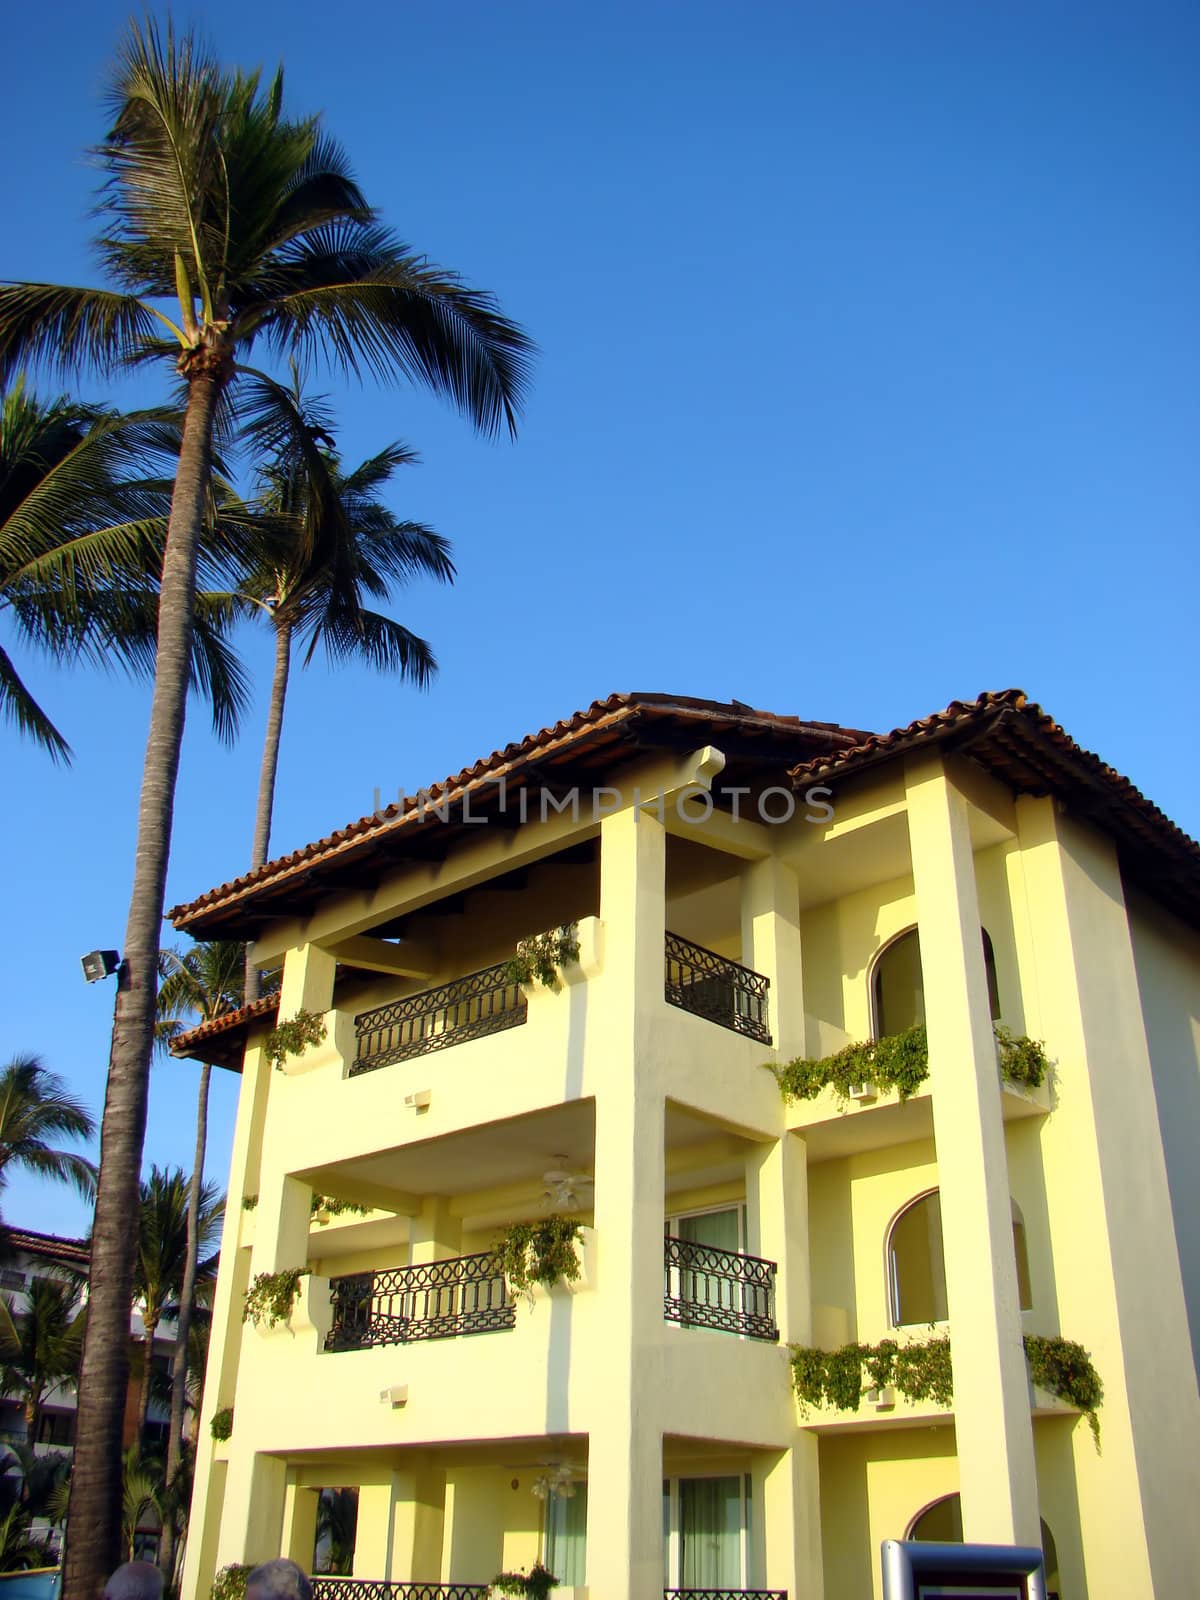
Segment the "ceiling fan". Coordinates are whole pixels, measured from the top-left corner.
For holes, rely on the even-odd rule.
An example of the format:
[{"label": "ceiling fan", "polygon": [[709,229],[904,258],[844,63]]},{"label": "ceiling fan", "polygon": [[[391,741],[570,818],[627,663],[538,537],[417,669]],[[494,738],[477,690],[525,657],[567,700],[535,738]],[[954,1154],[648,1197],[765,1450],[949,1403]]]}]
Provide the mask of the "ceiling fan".
[{"label": "ceiling fan", "polygon": [[570,1171],[567,1156],[562,1154],[551,1155],[551,1167],[543,1173],[543,1201],[549,1208],[578,1209],[584,1202],[584,1191],[590,1191],[595,1184],[589,1173]]}]

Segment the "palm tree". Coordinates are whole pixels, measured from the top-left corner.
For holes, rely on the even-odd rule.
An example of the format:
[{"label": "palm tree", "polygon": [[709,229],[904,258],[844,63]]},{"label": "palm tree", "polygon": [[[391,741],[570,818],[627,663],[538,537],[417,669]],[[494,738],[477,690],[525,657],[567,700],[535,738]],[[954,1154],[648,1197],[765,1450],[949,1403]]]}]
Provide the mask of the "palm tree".
[{"label": "palm tree", "polygon": [[[239,1008],[243,1001],[246,944],[234,941],[198,943],[188,951],[165,950],[160,953],[161,980],[157,1000],[156,1038],[162,1048],[188,1024],[200,1024]],[[195,1156],[188,1190],[186,1257],[180,1292],[180,1307],[172,1366],[165,1482],[172,1486],[181,1464],[183,1419],[200,1240],[201,1191],[206,1153],[208,1106],[211,1064],[202,1062],[197,1103]],[[174,1575],[174,1527],[168,1518],[160,1558],[169,1582]]]},{"label": "palm tree", "polygon": [[72,1096],[63,1078],[47,1070],[35,1055],[18,1055],[0,1070],[0,1195],[13,1167],[73,1185],[86,1200],[95,1195],[96,1167],[84,1157],[55,1143],[59,1138],[89,1140],[95,1135],[95,1121],[83,1103]]},{"label": "palm tree", "polygon": [[[180,1307],[188,1254],[188,1181],[182,1170],[166,1171],[152,1165],[150,1178],[140,1185],[138,1245],[134,1276],[134,1297],[140,1304],[145,1336],[145,1357],[140,1395],[138,1442],[144,1443],[151,1390],[153,1342],[163,1316]],[[202,1185],[197,1220],[199,1248],[205,1250],[216,1242],[223,1213],[223,1197],[214,1185]]]},{"label": "palm tree", "polygon": [[256,342],[277,354],[322,355],[343,372],[419,382],[447,398],[485,434],[514,429],[529,375],[531,343],[488,296],[404,246],[369,207],[341,149],[312,118],[293,119],[283,114],[283,78],[221,71],[192,36],[165,35],[151,22],[130,30],[113,80],[113,125],[98,153],[106,172],[99,244],[111,288],[22,283],[0,288],[0,374],[41,359],[71,371],[158,360],[174,365],[186,389],[182,442],[174,484],[160,589],[155,680],[139,807],[134,875],[113,1028],[94,1231],[95,1278],[84,1361],[65,1589],[66,1600],[91,1600],[119,1555],[121,1413],[127,1373],[127,1316],[134,1250],[132,1235],[153,1042],[156,963],[184,714],[198,547],[212,470],[214,430],[242,359]]},{"label": "palm tree", "polygon": [[[243,435],[268,456],[261,470],[257,508],[265,529],[238,584],[238,597],[268,619],[275,633],[275,663],[262,758],[250,868],[258,869],[268,856],[280,740],[294,644],[305,646],[304,666],[321,644],[332,662],[356,658],[425,687],[437,669],[430,645],[395,620],[365,606],[365,597],[386,598],[394,587],[422,575],[447,583],[455,577],[447,540],[423,524],[396,518],[379,497],[398,469],[416,459],[413,452],[394,442],[345,475],[333,450],[331,413],[323,399],[303,395],[295,369],[290,388],[257,373],[244,386]],[[259,998],[259,974],[247,955],[245,999]]]},{"label": "palm tree", "polygon": [[[60,398],[42,403],[19,378],[9,390],[0,389],[0,610],[23,642],[62,659],[83,656],[96,666],[117,662],[136,676],[153,671],[158,586],[171,485],[154,473],[178,445],[178,426],[170,413],[146,412],[123,415]],[[194,677],[210,696],[217,731],[228,738],[246,696],[241,671],[223,636],[233,613],[207,600],[200,603],[192,666]],[[11,657],[0,648],[0,711],[57,759],[70,760],[66,739],[26,686]]]},{"label": "palm tree", "polygon": [[6,1304],[0,1324],[0,1383],[5,1394],[22,1400],[28,1445],[36,1444],[46,1396],[58,1386],[77,1383],[87,1311],[81,1307],[81,1284],[67,1275],[61,1279],[35,1277],[27,1287],[25,1309],[14,1310],[11,1303]]}]

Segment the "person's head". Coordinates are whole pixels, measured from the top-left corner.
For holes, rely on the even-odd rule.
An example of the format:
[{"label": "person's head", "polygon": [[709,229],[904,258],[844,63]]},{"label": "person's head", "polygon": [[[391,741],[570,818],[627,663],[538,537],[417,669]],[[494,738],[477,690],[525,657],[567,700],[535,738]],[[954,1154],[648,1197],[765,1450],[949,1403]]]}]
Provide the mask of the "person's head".
[{"label": "person's head", "polygon": [[312,1600],[312,1590],[307,1576],[295,1562],[284,1558],[276,1558],[254,1568],[248,1576],[246,1583],[246,1600]]},{"label": "person's head", "polygon": [[162,1572],[153,1563],[138,1560],[125,1563],[114,1571],[107,1581],[103,1592],[104,1600],[161,1600],[164,1585]]}]

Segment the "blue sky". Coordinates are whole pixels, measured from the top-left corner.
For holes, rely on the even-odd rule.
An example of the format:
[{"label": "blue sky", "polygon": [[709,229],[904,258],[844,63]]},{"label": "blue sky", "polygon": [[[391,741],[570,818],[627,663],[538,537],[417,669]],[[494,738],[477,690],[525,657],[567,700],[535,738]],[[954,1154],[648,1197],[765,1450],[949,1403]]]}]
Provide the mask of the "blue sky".
[{"label": "blue sky", "polygon": [[[1200,832],[1194,716],[1198,402],[1196,385],[1200,12],[1190,5],[998,0],[836,4],[380,4],[244,3],[193,13],[228,62],[286,62],[289,106],[325,112],[374,202],[410,244],[497,294],[542,346],[535,390],[518,444],[488,444],[423,394],[322,384],[338,398],[345,456],[357,459],[397,436],[420,450],[424,464],[403,473],[393,504],[452,537],[461,576],[454,590],[409,589],[395,611],[436,645],[443,671],[431,694],[318,664],[293,680],[273,847],[285,851],[370,810],[373,788],[417,787],[614,689],[669,689],[883,730],[985,689],[1020,685],[1194,834]],[[36,1050],[100,1109],[113,985],[84,986],[78,955],[123,940],[148,694],[143,686],[31,664],[30,675],[77,751],[64,771],[1,726],[6,904],[0,1055]],[[0,274],[74,282],[88,274],[89,145],[104,132],[104,73],[128,10],[119,0],[61,0],[9,16]],[[247,862],[263,708],[260,697],[233,752],[214,745],[197,707],[184,748],[168,904],[237,874]],[[190,1165],[195,1067],[155,1066],[146,1159]],[[17,1179],[3,1197],[10,1221],[62,1231],[87,1223],[70,1194]],[[216,1073],[210,1170],[224,1173],[236,1079]],[[264,686],[271,645],[248,632],[245,649]]]}]

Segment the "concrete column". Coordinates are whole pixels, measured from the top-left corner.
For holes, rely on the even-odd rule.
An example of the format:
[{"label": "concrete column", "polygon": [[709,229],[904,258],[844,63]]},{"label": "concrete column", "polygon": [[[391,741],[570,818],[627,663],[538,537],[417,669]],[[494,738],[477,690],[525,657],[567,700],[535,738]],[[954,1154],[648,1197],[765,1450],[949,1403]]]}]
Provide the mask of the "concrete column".
[{"label": "concrete column", "polygon": [[258,1201],[252,1259],[252,1275],[275,1272],[307,1264],[312,1192],[309,1185],[281,1173],[264,1171]]},{"label": "concrete column", "polygon": [[967,804],[936,755],[910,760],[906,773],[908,818],[921,948],[950,1328],[953,1345],[956,1434],[965,1540],[969,1542],[1036,1544],[1041,1542],[1027,1370],[1024,1358],[1000,1086],[984,963]]},{"label": "concrete column", "polygon": [[776,857],[746,863],[742,876],[742,962],[770,980],[769,1017],[773,1043],[783,1061],[805,1053],[804,1002],[800,932],[798,883],[795,871]]},{"label": "concrete column", "polygon": [[217,1568],[233,1563],[256,1565],[279,1556],[282,1548],[283,1521],[288,1469],[283,1458],[255,1452],[248,1446],[239,1450],[233,1440],[230,1455],[224,1513],[218,1543]]},{"label": "concrete column", "polygon": [[352,1576],[361,1579],[387,1579],[393,1576],[393,1540],[395,1513],[398,1500],[402,1500],[405,1487],[402,1474],[390,1473],[378,1481],[362,1483],[359,1487],[358,1506]]},{"label": "concrete column", "polygon": [[1013,873],[1016,925],[1029,1032],[1043,1039],[1055,1067],[1055,1110],[1043,1123],[1041,1137],[1060,1331],[1088,1348],[1103,1382],[1103,1454],[1098,1457],[1085,1427],[1074,1429],[1076,1486],[1088,1583],[1091,1594],[1184,1594],[1195,1588],[1200,1564],[1200,1455],[1200,1413],[1146,1034],[1119,864],[1110,841],[1066,816],[1051,799],[1021,798],[1017,803],[1020,870]]},{"label": "concrete column", "polygon": [[461,1219],[451,1216],[449,1197],[434,1195],[424,1198],[420,1212],[410,1221],[410,1264],[422,1265],[454,1257],[461,1253],[462,1229]]},{"label": "concrete column", "polygon": [[285,1492],[281,1541],[281,1553],[295,1562],[307,1573],[311,1571],[316,1541],[316,1532],[320,1490],[301,1486],[296,1480],[296,1470],[292,1469],[288,1474]]},{"label": "concrete column", "polygon": [[438,1583],[441,1575],[447,1492],[447,1472],[431,1458],[426,1456],[406,1463],[405,1470],[394,1475],[392,1554],[390,1577],[420,1583]]},{"label": "concrete column", "polygon": [[598,1271],[605,1299],[608,1361],[604,1374],[605,1402],[589,1438],[587,1562],[589,1591],[610,1600],[639,1600],[662,1590],[662,1427],[654,1381],[652,1352],[662,1341],[663,1250],[665,1175],[665,1102],[661,1080],[645,1040],[662,1008],[666,838],[661,824],[650,814],[628,810],[601,822],[601,914],[605,929],[605,961],[596,1045],[605,1066],[596,1097],[595,1218]]},{"label": "concrete column", "polygon": [[334,980],[336,973],[336,958],[327,951],[314,944],[306,944],[290,948],[285,955],[279,1003],[280,1019],[289,1019],[302,1009],[321,1015],[332,1008]]},{"label": "concrete column", "polygon": [[753,1517],[762,1529],[756,1542],[763,1552],[765,1587],[809,1600],[821,1600],[823,1589],[823,1567],[820,1519],[820,1490],[817,1437],[799,1430],[792,1448],[756,1459],[752,1472],[753,1490]]},{"label": "concrete column", "polygon": [[786,1133],[779,1140],[754,1146],[747,1160],[746,1187],[750,1253],[776,1262],[776,1314],[781,1344],[811,1342],[811,1292],[809,1267],[807,1147],[801,1134]]}]

